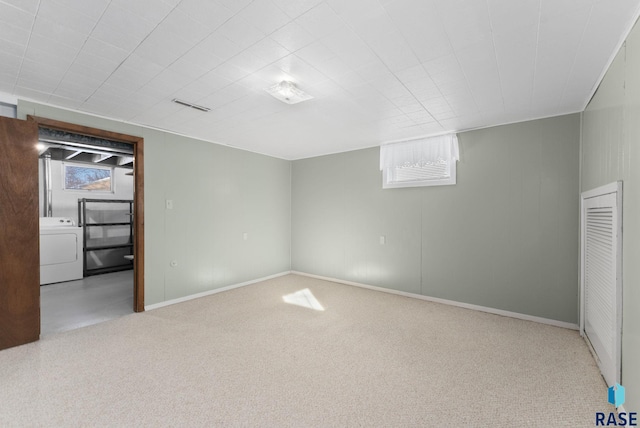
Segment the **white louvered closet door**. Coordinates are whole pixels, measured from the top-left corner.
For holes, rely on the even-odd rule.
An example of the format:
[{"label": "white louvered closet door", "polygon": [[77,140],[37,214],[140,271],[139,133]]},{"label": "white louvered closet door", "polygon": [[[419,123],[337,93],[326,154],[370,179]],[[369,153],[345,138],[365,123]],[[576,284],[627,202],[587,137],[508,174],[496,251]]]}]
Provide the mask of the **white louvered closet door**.
[{"label": "white louvered closet door", "polygon": [[589,192],[583,193],[582,208],[582,289],[583,295],[582,330],[593,347],[601,370],[606,381],[610,385],[620,381],[621,318],[622,304],[620,261],[621,226],[619,212],[619,198],[621,194],[616,183],[616,191],[606,193],[612,186],[607,186],[602,189],[605,193]]}]

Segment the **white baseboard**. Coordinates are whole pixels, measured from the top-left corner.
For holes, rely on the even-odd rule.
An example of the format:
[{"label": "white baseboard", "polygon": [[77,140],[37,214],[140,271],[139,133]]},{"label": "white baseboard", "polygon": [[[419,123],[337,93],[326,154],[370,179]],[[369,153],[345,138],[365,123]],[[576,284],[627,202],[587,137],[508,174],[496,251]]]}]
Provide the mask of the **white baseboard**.
[{"label": "white baseboard", "polygon": [[432,297],[380,287],[327,277],[296,271],[292,271],[289,273],[304,276],[359,287],[387,293],[439,303],[493,314],[503,316],[550,325],[573,330],[579,330],[579,326],[576,324],[534,316],[513,312],[493,308],[470,304],[444,299]]},{"label": "white baseboard", "polygon": [[286,271],[280,273],[248,281],[219,288],[195,294],[190,295],[145,306],[145,311],[152,310],[171,305],[211,295],[245,286],[264,281],[286,275],[291,273],[290,271]]}]

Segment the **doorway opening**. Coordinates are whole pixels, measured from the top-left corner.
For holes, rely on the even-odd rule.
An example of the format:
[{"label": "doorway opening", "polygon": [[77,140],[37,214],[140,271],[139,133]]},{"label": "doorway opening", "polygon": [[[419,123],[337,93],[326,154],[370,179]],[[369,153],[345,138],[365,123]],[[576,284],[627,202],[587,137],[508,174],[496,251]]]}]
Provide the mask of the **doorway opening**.
[{"label": "doorway opening", "polygon": [[28,116],[28,120],[35,121],[39,128],[40,205],[41,335],[47,335],[118,317],[134,311],[144,311],[144,251],[143,138],[32,116]]}]

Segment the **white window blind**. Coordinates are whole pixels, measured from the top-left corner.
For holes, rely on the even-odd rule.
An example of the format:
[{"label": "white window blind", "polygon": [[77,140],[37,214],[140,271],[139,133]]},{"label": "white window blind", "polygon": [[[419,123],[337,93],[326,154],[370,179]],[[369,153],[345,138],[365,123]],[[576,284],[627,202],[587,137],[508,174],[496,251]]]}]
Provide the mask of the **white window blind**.
[{"label": "white window blind", "polygon": [[420,186],[449,185],[456,183],[456,163],[459,158],[458,140],[455,134],[441,136],[408,141],[384,145],[380,148],[380,168],[383,173],[383,188],[413,187]]}]

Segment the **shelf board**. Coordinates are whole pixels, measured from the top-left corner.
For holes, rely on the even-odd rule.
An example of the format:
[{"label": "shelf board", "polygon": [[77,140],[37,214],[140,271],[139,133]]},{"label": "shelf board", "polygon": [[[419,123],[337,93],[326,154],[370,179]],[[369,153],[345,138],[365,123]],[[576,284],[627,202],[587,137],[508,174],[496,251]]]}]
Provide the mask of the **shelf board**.
[{"label": "shelf board", "polygon": [[127,244],[120,244],[110,245],[96,246],[86,247],[85,246],[84,251],[88,252],[89,251],[94,251],[110,249],[125,248],[131,248],[133,247],[133,243]]},{"label": "shelf board", "polygon": [[86,227],[103,226],[129,226],[132,224],[129,222],[119,222],[115,223],[89,223],[85,224]]}]

